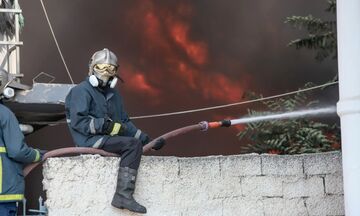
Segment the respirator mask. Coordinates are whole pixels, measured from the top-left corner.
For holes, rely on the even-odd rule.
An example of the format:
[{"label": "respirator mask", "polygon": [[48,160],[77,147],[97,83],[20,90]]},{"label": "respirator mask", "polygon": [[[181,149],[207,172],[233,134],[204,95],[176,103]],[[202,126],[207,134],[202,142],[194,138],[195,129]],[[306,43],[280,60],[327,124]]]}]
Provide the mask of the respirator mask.
[{"label": "respirator mask", "polygon": [[108,87],[113,88],[117,85],[118,78],[116,74],[118,66],[117,62],[117,58],[115,54],[106,48],[102,50],[95,52],[92,57],[89,64],[89,80],[90,84],[94,87],[103,87],[110,86]]}]

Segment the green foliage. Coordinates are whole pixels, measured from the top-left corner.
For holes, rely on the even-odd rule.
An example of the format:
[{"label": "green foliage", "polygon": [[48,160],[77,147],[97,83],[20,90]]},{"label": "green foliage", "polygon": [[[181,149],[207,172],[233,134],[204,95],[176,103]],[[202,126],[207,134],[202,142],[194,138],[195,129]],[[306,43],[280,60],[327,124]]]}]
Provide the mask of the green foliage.
[{"label": "green foliage", "polygon": [[[305,29],[307,32],[307,36],[303,38],[293,40],[287,45],[294,47],[298,49],[304,48],[309,49],[316,51],[316,55],[315,58],[320,61],[321,61],[328,57],[337,58],[337,49],[336,26],[336,21],[332,20],[324,21],[319,18],[316,18],[311,15],[307,16],[291,16],[286,18],[285,22],[298,29]],[[335,17],[336,9],[336,0],[328,0],[328,7],[326,11],[334,14]]]},{"label": "green foliage", "polygon": [[328,0],[328,8],[325,10],[334,14],[336,13],[336,0]]},{"label": "green foliage", "polygon": [[[247,145],[242,147],[242,150],[248,153],[252,152],[261,153],[286,154],[291,154],[312,153],[328,151],[338,149],[340,148],[340,131],[337,125],[330,125],[306,119],[290,119],[286,120],[277,120],[248,123],[245,128],[241,131],[237,135],[240,140],[249,141]],[[268,111],[262,112],[248,109],[249,116],[260,116],[277,113],[289,112],[297,110],[298,107],[310,109],[319,103],[311,99],[308,92],[301,92],[292,96],[264,101],[263,103]],[[304,88],[308,88],[315,85],[312,83],[307,83]],[[252,93],[249,97],[253,97],[256,95]]]}]

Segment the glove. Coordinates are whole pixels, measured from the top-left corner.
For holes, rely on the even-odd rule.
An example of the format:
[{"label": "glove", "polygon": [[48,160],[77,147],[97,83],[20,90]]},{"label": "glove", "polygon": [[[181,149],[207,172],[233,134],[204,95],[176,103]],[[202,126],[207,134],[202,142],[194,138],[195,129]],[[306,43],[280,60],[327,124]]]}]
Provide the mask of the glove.
[{"label": "glove", "polygon": [[166,143],[165,139],[164,138],[160,138],[158,139],[157,139],[153,147],[151,148],[154,150],[160,150]]},{"label": "glove", "polygon": [[112,136],[117,135],[121,135],[125,133],[126,129],[126,125],[122,123],[118,122],[108,121],[106,121],[103,126],[105,133]]},{"label": "glove", "polygon": [[143,146],[147,144],[152,140],[150,138],[146,133],[142,132],[141,133],[139,139],[142,143],[143,145]]}]

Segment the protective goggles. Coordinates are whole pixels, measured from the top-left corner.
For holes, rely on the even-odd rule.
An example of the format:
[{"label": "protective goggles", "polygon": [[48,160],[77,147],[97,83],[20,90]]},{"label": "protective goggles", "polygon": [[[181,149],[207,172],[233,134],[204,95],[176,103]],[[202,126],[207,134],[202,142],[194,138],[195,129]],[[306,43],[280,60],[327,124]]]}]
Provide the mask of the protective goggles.
[{"label": "protective goggles", "polygon": [[109,64],[97,64],[95,65],[94,66],[94,70],[98,73],[102,75],[113,76],[115,76],[117,69],[117,67],[113,65]]}]

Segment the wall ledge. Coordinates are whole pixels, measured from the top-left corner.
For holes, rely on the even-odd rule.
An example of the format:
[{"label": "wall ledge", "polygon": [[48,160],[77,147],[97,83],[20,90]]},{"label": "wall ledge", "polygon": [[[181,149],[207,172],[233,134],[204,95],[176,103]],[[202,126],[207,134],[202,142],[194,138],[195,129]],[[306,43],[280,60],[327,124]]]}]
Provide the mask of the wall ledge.
[{"label": "wall ledge", "polygon": [[[139,172],[136,191],[134,197],[149,210],[146,215],[235,215],[249,215],[253,216],[274,215],[344,215],[342,180],[341,152],[328,152],[315,154],[289,155],[248,154],[242,155],[195,157],[190,158],[178,157],[143,156]],[[110,204],[115,189],[118,166],[120,159],[112,157],[102,157],[98,155],[82,155],[74,157],[50,158],[45,162],[43,172],[44,178],[43,183],[47,196],[46,204],[48,208],[50,216],[75,215],[99,216],[124,215],[135,215],[129,211],[115,209]]]}]

